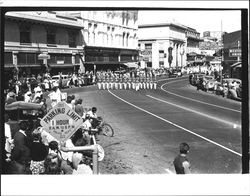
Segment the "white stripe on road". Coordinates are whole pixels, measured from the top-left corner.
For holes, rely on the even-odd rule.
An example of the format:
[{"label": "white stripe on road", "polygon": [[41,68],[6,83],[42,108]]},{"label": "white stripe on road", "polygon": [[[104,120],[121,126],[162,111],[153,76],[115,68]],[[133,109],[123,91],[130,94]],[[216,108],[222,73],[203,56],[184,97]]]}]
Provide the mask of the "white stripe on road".
[{"label": "white stripe on road", "polygon": [[239,156],[243,156],[241,154],[230,149],[224,146],[223,146],[220,144],[200,135],[189,130],[176,124],[161,117],[150,112],[135,105],[121,98],[113,93],[109,90],[108,91],[109,93],[113,95],[113,96],[130,105],[134,107],[151,115],[172,125],[185,131],[197,136],[198,137],[203,139],[224,149],[235,154]]},{"label": "white stripe on road", "polygon": [[190,98],[179,95],[180,94],[173,93],[164,89],[163,90],[163,86],[167,85],[165,84],[175,83],[173,82],[184,81],[182,80],[177,80],[179,81],[174,81],[168,82],[164,84],[161,86],[161,90],[162,90],[170,94],[186,99],[200,103],[212,106],[223,109],[232,111],[236,112],[241,113],[241,111],[232,109],[217,105],[213,104],[212,104],[205,102]]},{"label": "white stripe on road", "polygon": [[200,115],[211,119],[216,121],[224,123],[230,126],[235,127],[235,126],[239,129],[241,129],[241,125],[239,124],[232,123],[231,121],[228,121],[217,118],[213,116],[211,116],[207,114],[202,113],[191,109],[183,106],[180,106],[176,104],[170,102],[157,98],[150,95],[145,95],[153,99],[157,100],[161,102],[163,102],[176,107],[192,112]]}]

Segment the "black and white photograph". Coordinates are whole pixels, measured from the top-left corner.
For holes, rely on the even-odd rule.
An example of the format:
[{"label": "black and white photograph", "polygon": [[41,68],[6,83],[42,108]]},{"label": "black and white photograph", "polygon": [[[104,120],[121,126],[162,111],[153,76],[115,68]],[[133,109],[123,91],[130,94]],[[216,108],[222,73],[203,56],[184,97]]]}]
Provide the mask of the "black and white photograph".
[{"label": "black and white photograph", "polygon": [[[248,7],[240,7],[232,8],[228,6],[216,8],[211,0],[211,7],[183,6],[156,6],[152,0],[152,7],[141,4],[137,6],[123,2],[121,7],[111,0],[108,7],[101,3],[98,7],[97,2],[85,7],[83,2],[78,7],[73,0],[71,7],[56,5],[43,7],[31,6],[5,7],[0,4],[1,15],[1,175],[10,183],[15,178],[19,183],[22,178],[41,183],[54,178],[68,180],[74,185],[74,180],[89,179],[97,181],[91,188],[98,189],[99,183],[104,187],[112,189],[111,177],[126,177],[120,182],[134,184],[139,178],[153,179],[170,183],[173,179],[176,186],[164,191],[156,191],[155,194],[174,194],[173,190],[177,189],[176,195],[185,193],[177,183],[187,176],[190,182],[194,176],[196,183],[200,183],[196,176],[206,176],[206,183],[220,182],[236,176],[235,181],[227,184],[230,193],[250,194],[249,183],[238,184],[241,189],[233,191],[232,185],[242,178],[249,181],[249,100],[248,91],[249,43],[248,24],[249,12]],[[147,193],[149,182],[134,192],[126,190],[120,194],[154,194],[153,190]],[[85,192],[81,190],[79,194],[116,194],[118,192],[95,190]],[[3,195],[7,195],[7,189],[16,196],[18,192],[9,184]],[[215,194],[216,190],[207,190],[206,194]],[[48,194],[44,189],[36,194]]]}]

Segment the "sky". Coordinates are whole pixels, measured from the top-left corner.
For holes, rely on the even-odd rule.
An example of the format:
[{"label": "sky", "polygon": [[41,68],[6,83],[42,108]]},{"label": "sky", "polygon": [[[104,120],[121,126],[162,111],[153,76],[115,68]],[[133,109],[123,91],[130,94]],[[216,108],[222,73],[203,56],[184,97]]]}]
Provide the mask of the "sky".
[{"label": "sky", "polygon": [[241,30],[241,12],[236,10],[237,11],[188,11],[190,10],[182,11],[167,10],[163,11],[154,11],[140,10],[138,13],[138,24],[149,24],[162,23],[176,20],[175,21],[183,25],[196,29],[202,35],[204,31],[225,31],[229,33],[236,31]]}]

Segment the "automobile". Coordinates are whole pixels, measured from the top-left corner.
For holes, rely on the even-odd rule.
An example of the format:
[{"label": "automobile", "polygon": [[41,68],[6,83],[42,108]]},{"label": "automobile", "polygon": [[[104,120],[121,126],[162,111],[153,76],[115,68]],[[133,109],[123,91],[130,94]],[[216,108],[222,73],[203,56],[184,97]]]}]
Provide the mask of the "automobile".
[{"label": "automobile", "polygon": [[228,87],[226,83],[217,82],[216,84],[215,82],[214,90],[216,95],[222,95],[223,97],[227,96],[228,92]]},{"label": "automobile", "polygon": [[170,70],[169,73],[169,77],[181,77],[182,75],[182,74],[181,70],[177,69],[172,69],[174,70]]},{"label": "automobile", "polygon": [[9,124],[11,128],[11,132],[12,136],[19,130],[19,124],[21,121],[25,121],[32,122],[33,125],[39,121],[39,118],[42,118],[46,113],[46,108],[45,106],[40,104],[27,102],[21,101],[17,101],[9,104],[6,104],[4,110],[5,108],[5,114],[7,114],[10,120],[9,120],[8,124]]},{"label": "automobile", "polygon": [[215,79],[211,79],[209,80],[208,80],[205,86],[205,90],[206,89],[209,91],[213,91],[215,87],[215,85],[219,82]]},{"label": "automobile", "polygon": [[[225,78],[221,80],[223,81],[221,82],[217,82],[217,84],[215,86],[215,93],[218,95],[223,95],[221,96],[226,97],[234,99],[238,99],[236,89],[240,87],[238,86],[241,86],[241,80],[236,78]],[[232,85],[233,81],[235,81],[236,82],[235,87],[236,88],[232,88],[233,84]]]},{"label": "automobile", "polygon": [[242,83],[240,79],[234,78],[224,78],[223,80],[222,78],[222,83],[227,83],[229,87],[233,86],[233,82],[236,82],[235,86],[238,87],[239,87],[241,83]]},{"label": "automobile", "polygon": [[233,99],[236,100],[241,101],[242,97],[242,87],[240,84],[239,87],[229,89],[228,91],[227,98]]},{"label": "automobile", "polygon": [[205,74],[195,73],[192,78],[191,80],[191,84],[195,86],[198,84],[199,79],[205,77],[203,76],[207,76]]},{"label": "automobile", "polygon": [[214,77],[212,76],[207,75],[203,77],[202,78],[202,89],[205,91],[209,90],[209,86],[207,85],[210,80],[214,79]]},{"label": "automobile", "polygon": [[[71,78],[67,75],[61,75],[62,79],[62,88],[68,88],[69,86],[70,80]],[[52,75],[51,82],[52,86],[56,86],[54,85],[59,84],[60,75],[54,75],[53,77]]]}]

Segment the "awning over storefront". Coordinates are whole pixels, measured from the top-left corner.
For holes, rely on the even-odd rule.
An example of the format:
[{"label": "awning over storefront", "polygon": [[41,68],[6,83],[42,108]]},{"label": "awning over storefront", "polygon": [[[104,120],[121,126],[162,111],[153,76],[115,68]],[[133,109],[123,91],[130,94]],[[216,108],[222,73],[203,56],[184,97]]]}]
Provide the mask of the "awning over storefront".
[{"label": "awning over storefront", "polygon": [[233,64],[229,67],[234,68],[239,68],[237,67],[241,68],[242,64],[241,62],[238,62]]},{"label": "awning over storefront", "polygon": [[[27,67],[25,68],[32,67],[39,67],[42,65],[38,64],[20,64],[22,65],[17,65],[18,68],[24,68]],[[13,68],[16,67],[12,64],[5,64],[4,67],[7,68]]]},{"label": "awning over storefront", "polygon": [[130,62],[126,63],[122,63],[129,68],[138,68],[138,64],[134,62]]},{"label": "awning over storefront", "polygon": [[52,68],[68,68],[72,67],[73,69],[74,65],[70,64],[49,64],[48,66]]}]

